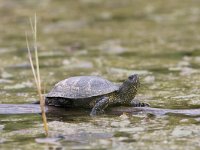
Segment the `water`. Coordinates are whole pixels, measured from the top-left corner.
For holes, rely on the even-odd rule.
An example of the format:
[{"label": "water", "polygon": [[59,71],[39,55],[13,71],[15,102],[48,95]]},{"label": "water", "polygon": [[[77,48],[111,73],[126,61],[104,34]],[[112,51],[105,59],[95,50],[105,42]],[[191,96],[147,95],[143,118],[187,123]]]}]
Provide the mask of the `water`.
[{"label": "water", "polygon": [[[133,73],[139,74],[141,83],[139,92],[136,98],[151,105],[152,107],[178,109],[186,109],[199,108],[200,104],[200,74],[200,53],[199,49],[200,45],[199,28],[200,2],[183,0],[172,1],[124,0],[107,1],[103,0],[55,1],[44,0],[40,1],[8,1],[0,0],[1,32],[0,39],[1,43],[0,50],[0,103],[19,104],[30,103],[37,100],[37,96],[27,55],[24,31],[30,31],[28,18],[32,16],[37,12],[38,20],[38,40],[42,82],[45,91],[48,92],[56,82],[71,76],[80,75],[99,75],[119,84]],[[94,118],[89,117],[88,112],[70,115],[70,113],[58,116],[48,116],[50,132],[49,138],[45,138],[40,114],[16,115],[0,115],[0,149],[114,149],[199,149],[200,143],[199,124],[200,120],[199,116],[173,115],[152,116],[147,114],[127,115],[105,115]]]}]

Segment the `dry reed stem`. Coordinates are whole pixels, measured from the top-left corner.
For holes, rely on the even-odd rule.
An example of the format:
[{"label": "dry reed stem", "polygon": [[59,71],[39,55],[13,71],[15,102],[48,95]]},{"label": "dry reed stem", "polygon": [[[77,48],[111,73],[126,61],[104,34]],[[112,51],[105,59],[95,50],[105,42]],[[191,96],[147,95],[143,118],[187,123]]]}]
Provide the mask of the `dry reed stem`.
[{"label": "dry reed stem", "polygon": [[37,43],[37,17],[35,13],[34,22],[34,27],[31,19],[30,17],[30,23],[32,31],[34,47],[35,56],[36,70],[35,72],[35,68],[33,62],[32,56],[30,50],[29,41],[28,43],[27,32],[26,35],[26,41],[28,53],[29,60],[31,65],[31,67],[35,82],[37,90],[39,96],[41,112],[42,112],[42,116],[44,127],[45,133],[47,137],[48,133],[48,128],[46,116],[45,111],[45,101],[41,91],[42,90],[41,85],[40,73],[39,64],[38,52]]}]

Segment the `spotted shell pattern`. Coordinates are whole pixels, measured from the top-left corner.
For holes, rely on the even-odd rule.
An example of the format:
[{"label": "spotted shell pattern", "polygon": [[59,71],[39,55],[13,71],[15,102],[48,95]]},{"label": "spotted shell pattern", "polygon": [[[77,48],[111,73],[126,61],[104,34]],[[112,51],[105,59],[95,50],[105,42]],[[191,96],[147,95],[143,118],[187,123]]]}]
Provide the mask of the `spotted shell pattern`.
[{"label": "spotted shell pattern", "polygon": [[51,92],[47,94],[47,97],[58,97],[76,99],[83,98],[87,98],[95,96],[105,95],[106,94],[111,93],[118,90],[119,88],[120,87],[107,80],[103,78],[96,76],[77,76],[75,77],[71,77],[67,79],[61,81],[57,83],[51,91]]}]

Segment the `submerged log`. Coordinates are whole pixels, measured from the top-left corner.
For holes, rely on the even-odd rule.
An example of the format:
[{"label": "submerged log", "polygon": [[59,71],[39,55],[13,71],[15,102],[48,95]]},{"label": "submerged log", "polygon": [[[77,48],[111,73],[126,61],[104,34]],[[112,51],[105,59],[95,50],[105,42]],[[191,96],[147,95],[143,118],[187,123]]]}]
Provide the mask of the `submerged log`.
[{"label": "submerged log", "polygon": [[[121,115],[122,113],[137,114],[141,113],[146,114],[160,115],[173,114],[180,114],[192,116],[199,116],[200,114],[200,109],[164,109],[160,108],[144,107],[127,107],[122,106],[118,107],[114,107],[107,109],[105,113],[108,114],[117,115]],[[41,113],[40,106],[37,104],[0,104],[0,114],[8,115],[15,114],[37,114]],[[46,106],[45,109],[46,113],[49,114],[60,115],[67,114],[71,115],[76,114],[89,115],[90,110],[80,109],[54,107],[52,106]]]},{"label": "submerged log", "polygon": [[144,107],[126,107],[120,106],[122,107],[116,107],[110,108],[110,113],[117,114],[123,113],[123,112],[131,114],[141,114],[139,113],[147,114],[160,115],[175,114],[179,114],[191,116],[199,116],[200,114],[200,109],[166,109],[160,108]]},{"label": "submerged log", "polygon": [[0,104],[0,114],[32,114],[41,113],[40,107],[39,104]]}]

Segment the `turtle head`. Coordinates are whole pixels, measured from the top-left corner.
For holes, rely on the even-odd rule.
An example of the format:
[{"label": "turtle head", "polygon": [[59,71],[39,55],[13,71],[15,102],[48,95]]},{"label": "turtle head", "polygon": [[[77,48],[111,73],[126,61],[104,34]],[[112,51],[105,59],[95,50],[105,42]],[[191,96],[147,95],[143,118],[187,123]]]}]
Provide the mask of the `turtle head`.
[{"label": "turtle head", "polygon": [[137,90],[140,85],[139,78],[137,74],[132,74],[134,75],[130,75],[127,80],[126,79],[120,87],[119,90],[120,101],[123,103],[128,103],[133,100],[136,94],[137,94]]}]

